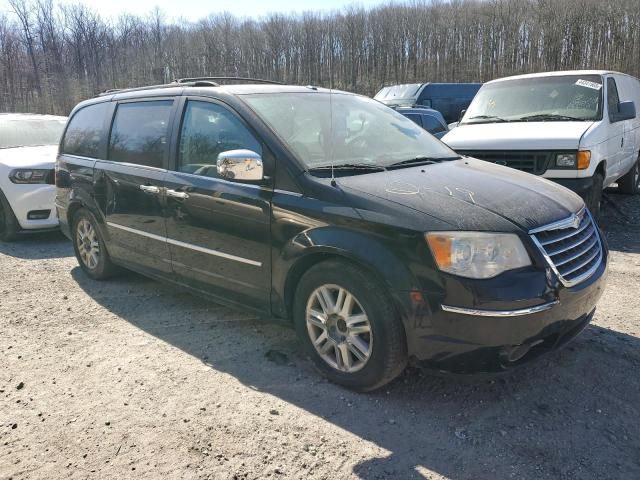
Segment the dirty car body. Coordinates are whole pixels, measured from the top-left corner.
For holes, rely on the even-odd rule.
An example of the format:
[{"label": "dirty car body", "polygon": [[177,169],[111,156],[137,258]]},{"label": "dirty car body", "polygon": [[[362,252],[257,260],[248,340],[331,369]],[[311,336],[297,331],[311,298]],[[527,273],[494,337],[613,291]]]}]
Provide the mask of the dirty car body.
[{"label": "dirty car body", "polygon": [[[66,153],[64,144],[58,159],[58,209],[63,231],[71,237],[75,214],[81,207],[92,212],[113,262],[156,278],[166,280],[226,304],[248,308],[291,321],[298,285],[312,267],[331,258],[358,269],[384,288],[401,323],[408,357],[447,372],[502,371],[564,343],[588,324],[605,284],[607,253],[605,242],[579,196],[558,185],[509,168],[459,156],[405,117],[378,103],[352,94],[303,87],[255,85],[203,87],[195,85],[111,94],[80,104],[70,117],[101,104],[98,122],[104,130],[91,156]],[[232,113],[251,132],[251,140],[233,140],[241,147],[259,151],[265,175],[258,181],[200,176],[180,169],[181,129],[188,120],[187,106],[192,102],[210,102]],[[153,168],[110,160],[109,135],[114,128],[114,112],[133,101],[168,101],[168,131],[161,163]],[[509,254],[521,259],[523,265],[477,278],[449,271],[440,246],[461,245],[463,258],[467,235],[482,235],[483,255],[497,254],[490,237],[509,239]],[[388,148],[393,139],[404,142],[397,148]]]}]

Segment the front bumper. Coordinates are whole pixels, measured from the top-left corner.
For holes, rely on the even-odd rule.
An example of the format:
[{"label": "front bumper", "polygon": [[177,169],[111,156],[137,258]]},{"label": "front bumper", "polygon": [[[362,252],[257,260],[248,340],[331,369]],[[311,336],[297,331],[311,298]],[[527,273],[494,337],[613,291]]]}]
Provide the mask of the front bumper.
[{"label": "front bumper", "polygon": [[[410,330],[407,334],[410,355],[424,366],[443,372],[460,373],[492,373],[504,371],[533,359],[546,352],[554,350],[565,344],[583,330],[593,317],[596,305],[605,288],[607,273],[607,257],[605,248],[603,260],[592,276],[574,287],[564,287],[556,283],[547,286],[544,296],[513,302],[513,292],[505,288],[486,290],[491,292],[492,302],[475,307],[451,305],[453,296],[447,297],[448,303],[443,302],[433,305],[433,299],[425,301],[425,305],[413,312]],[[521,282],[522,278],[515,279],[515,275],[524,275],[515,273],[513,279],[503,278],[504,284]],[[534,281],[523,283],[533,285]]]},{"label": "front bumper", "polygon": [[[41,184],[15,184],[7,182],[3,187],[3,192],[22,230],[35,231],[53,229],[58,227],[58,219],[56,209],[54,205],[56,190],[55,185]],[[49,210],[49,214],[47,218],[34,220],[29,218],[30,212]]]}]

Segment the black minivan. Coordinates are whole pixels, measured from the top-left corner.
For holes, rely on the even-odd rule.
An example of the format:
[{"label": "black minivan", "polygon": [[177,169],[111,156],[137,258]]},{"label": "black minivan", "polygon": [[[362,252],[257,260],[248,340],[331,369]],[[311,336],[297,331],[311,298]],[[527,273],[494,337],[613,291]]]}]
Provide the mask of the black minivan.
[{"label": "black minivan", "polygon": [[566,343],[588,325],[605,284],[608,254],[605,241],[580,197],[557,184],[505,167],[460,156],[405,117],[378,102],[358,95],[312,87],[259,84],[220,85],[210,81],[195,80],[161,86],[109,92],[78,105],[70,116],[60,148],[56,171],[58,213],[63,231],[72,240],[80,266],[93,280],[108,278],[119,266],[173,283],[222,303],[240,306],[294,323],[303,347],[324,375],[338,383],[360,391],[376,389],[398,375],[410,359],[447,373],[501,372]]}]

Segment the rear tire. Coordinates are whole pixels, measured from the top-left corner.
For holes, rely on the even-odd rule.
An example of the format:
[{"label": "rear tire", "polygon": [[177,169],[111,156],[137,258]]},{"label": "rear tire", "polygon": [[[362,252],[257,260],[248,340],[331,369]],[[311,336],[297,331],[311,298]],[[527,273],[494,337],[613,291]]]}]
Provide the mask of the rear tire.
[{"label": "rear tire", "polygon": [[89,277],[95,280],[103,280],[111,277],[116,273],[117,268],[111,261],[108,253],[101,233],[98,227],[98,223],[94,215],[88,209],[80,208],[73,217],[72,228],[72,240],[76,257],[81,268]]},{"label": "rear tire", "polygon": [[623,176],[618,182],[619,188],[621,192],[625,194],[634,195],[640,193],[640,155],[635,164],[628,173]]},{"label": "rear tire", "polygon": [[350,263],[337,260],[330,260],[318,264],[309,269],[300,279],[294,301],[294,320],[298,336],[305,352],[323,375],[333,382],[357,391],[371,391],[391,381],[403,371],[407,363],[407,350],[404,326],[387,292],[365,272]]},{"label": "rear tire", "polygon": [[0,241],[8,242],[16,240],[20,227],[11,207],[1,190],[0,193]]},{"label": "rear tire", "polygon": [[604,179],[602,173],[595,173],[593,177],[593,185],[583,196],[586,205],[589,209],[593,217],[596,221],[600,219],[602,207],[602,201],[603,185]]}]

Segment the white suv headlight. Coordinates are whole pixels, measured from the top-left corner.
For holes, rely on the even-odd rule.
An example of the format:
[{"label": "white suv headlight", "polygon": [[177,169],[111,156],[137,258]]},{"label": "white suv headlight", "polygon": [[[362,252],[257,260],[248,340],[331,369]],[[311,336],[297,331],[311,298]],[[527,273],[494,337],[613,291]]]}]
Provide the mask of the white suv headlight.
[{"label": "white suv headlight", "polygon": [[462,232],[440,232],[426,233],[425,237],[437,264],[440,270],[457,275],[470,278],[483,279],[494,277],[505,271],[523,267],[531,265],[531,260],[524,246],[518,236],[514,234],[500,233],[472,232],[460,231]]},{"label": "white suv headlight", "polygon": [[21,184],[43,184],[48,182],[48,176],[52,170],[44,169],[15,169],[10,172],[9,178],[12,183]]}]

